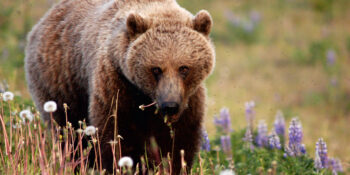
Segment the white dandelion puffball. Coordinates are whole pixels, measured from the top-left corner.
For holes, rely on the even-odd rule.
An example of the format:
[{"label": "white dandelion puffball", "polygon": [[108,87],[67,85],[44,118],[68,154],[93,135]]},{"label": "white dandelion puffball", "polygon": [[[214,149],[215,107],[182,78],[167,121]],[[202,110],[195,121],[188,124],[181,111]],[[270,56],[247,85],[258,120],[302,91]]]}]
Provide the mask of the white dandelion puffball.
[{"label": "white dandelion puffball", "polygon": [[21,111],[19,115],[23,122],[25,122],[25,120],[28,120],[30,123],[34,118],[34,117],[32,113],[31,114],[30,110],[24,110],[22,111]]},{"label": "white dandelion puffball", "polygon": [[3,95],[3,100],[6,101],[12,101],[14,97],[14,94],[12,92],[6,91],[8,92],[4,92]]},{"label": "white dandelion puffball", "polygon": [[56,102],[52,101],[47,101],[44,105],[44,111],[48,112],[52,113],[50,112],[55,112],[57,110],[57,106]]},{"label": "white dandelion puffball", "polygon": [[14,129],[18,129],[21,128],[21,124],[19,123],[17,123],[12,126]]},{"label": "white dandelion puffball", "polygon": [[84,133],[89,136],[91,135],[95,135],[96,131],[96,128],[93,126],[89,126],[85,128]]},{"label": "white dandelion puffball", "polygon": [[222,170],[220,173],[220,175],[235,175],[235,172],[233,170],[227,169],[226,170]]},{"label": "white dandelion puffball", "polygon": [[118,162],[118,165],[121,167],[127,166],[125,167],[131,168],[133,165],[133,161],[130,157],[124,156],[126,157],[122,157]]}]

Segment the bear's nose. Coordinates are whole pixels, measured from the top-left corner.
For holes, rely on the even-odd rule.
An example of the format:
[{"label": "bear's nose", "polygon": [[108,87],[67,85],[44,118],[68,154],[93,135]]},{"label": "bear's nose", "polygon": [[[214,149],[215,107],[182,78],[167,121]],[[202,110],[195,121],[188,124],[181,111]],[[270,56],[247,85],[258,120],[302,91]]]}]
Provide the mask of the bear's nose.
[{"label": "bear's nose", "polygon": [[170,116],[172,116],[178,113],[179,109],[179,104],[175,102],[165,102],[161,104],[160,109],[161,113],[165,116],[165,115]]}]

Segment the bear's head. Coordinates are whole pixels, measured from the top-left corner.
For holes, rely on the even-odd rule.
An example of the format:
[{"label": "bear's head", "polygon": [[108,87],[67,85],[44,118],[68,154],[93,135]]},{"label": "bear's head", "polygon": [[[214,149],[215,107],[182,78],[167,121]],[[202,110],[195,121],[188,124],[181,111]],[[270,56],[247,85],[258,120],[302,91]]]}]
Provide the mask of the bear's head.
[{"label": "bear's head", "polygon": [[168,116],[172,121],[176,121],[183,111],[187,106],[189,99],[201,85],[208,75],[212,72],[215,62],[215,53],[214,48],[208,36],[212,25],[212,19],[207,11],[201,10],[186,23],[169,20],[163,21],[156,24],[150,19],[144,18],[137,14],[129,14],[126,20],[126,31],[131,41],[126,52],[125,59],[121,61],[120,65],[125,76],[135,85],[147,95],[156,102],[163,116]]}]

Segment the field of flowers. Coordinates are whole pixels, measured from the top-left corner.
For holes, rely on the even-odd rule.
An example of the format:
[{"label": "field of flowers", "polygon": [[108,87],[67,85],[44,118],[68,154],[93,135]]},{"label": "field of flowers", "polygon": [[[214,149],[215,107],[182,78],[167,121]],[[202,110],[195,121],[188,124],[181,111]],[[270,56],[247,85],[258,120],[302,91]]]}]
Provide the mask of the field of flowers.
[{"label": "field of flowers", "polygon": [[[204,120],[203,143],[202,149],[192,169],[193,174],[218,174],[223,171],[229,174],[291,174],[348,174],[350,165],[350,128],[350,58],[350,1],[345,0],[212,0],[177,0],[179,4],[193,13],[206,8],[213,17],[214,24],[211,36],[216,48],[216,69],[206,82],[208,90],[207,113]],[[24,72],[24,50],[26,43],[26,36],[32,27],[56,0],[0,0],[0,92],[2,96],[0,100],[0,174],[37,174],[44,173],[71,174],[75,171],[80,174],[91,172],[81,159],[98,149],[97,137],[90,137],[91,142],[86,150],[81,150],[78,144],[72,144],[87,136],[84,130],[91,131],[82,121],[81,130],[70,128],[64,128],[65,132],[53,139],[54,130],[50,130],[40,119],[27,90]],[[62,155],[61,147],[57,146],[62,142],[66,144],[63,148],[68,150],[69,154]],[[101,172],[97,159],[94,171]],[[168,168],[167,161],[164,161],[164,172]],[[9,95],[5,91],[12,91],[15,96]],[[130,160],[124,159],[125,164],[130,164]]]},{"label": "field of flowers", "polygon": [[[232,129],[229,109],[222,108],[219,115],[215,117],[213,122],[217,128],[216,136],[210,141],[207,131],[203,130],[203,135],[201,149],[190,173],[186,169],[186,163],[182,158],[182,174],[221,174],[225,175],[242,174],[343,174],[344,170],[339,159],[328,156],[326,142],[321,138],[315,143],[315,157],[313,158],[309,155],[303,143],[303,134],[301,121],[297,118],[293,118],[289,123],[288,129],[282,112],[278,111],[271,131],[268,131],[266,121],[260,121],[258,126],[254,127],[255,111],[255,105],[254,101],[245,102],[246,119],[247,123],[245,129],[236,131]],[[98,129],[92,126],[87,126],[84,121],[80,121],[80,128],[76,129],[72,128],[69,122],[64,128],[56,127],[48,127],[40,118],[40,114],[32,107],[21,104],[20,98],[16,98],[12,92],[7,91],[0,94],[1,109],[0,120],[2,134],[0,142],[0,172],[7,174],[84,174],[105,173],[101,166],[100,157],[96,156],[92,162],[88,161],[90,152],[97,156],[100,148]],[[143,162],[133,169],[133,160],[128,157],[119,158],[113,150],[115,174],[171,174],[170,166],[171,158],[161,160],[158,164],[150,165]],[[56,111],[58,105],[53,101],[44,103],[44,110],[51,114]],[[157,156],[161,155],[155,141],[151,146]],[[86,149],[83,145],[83,137],[89,141]],[[111,140],[110,145],[115,146],[119,142]],[[154,166],[154,172],[146,169],[150,166]],[[186,153],[182,152],[182,156]]]}]

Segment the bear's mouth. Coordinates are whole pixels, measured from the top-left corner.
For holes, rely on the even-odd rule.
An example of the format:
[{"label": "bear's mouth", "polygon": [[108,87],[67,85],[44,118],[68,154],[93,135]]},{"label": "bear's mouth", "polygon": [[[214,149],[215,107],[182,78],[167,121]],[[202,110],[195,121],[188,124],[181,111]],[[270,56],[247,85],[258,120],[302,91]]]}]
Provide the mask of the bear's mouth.
[{"label": "bear's mouth", "polygon": [[[164,118],[164,123],[174,123],[178,121],[180,117],[180,114],[178,113],[171,115],[165,114],[161,112],[161,116],[165,117]],[[155,115],[156,114],[158,114],[159,110],[159,106],[157,102],[155,101],[151,103],[146,105],[143,104],[139,106],[139,109],[143,111],[147,108],[156,105]]]},{"label": "bear's mouth", "polygon": [[174,115],[173,115],[169,117],[169,121],[170,123],[174,123],[178,121],[180,117],[180,115],[178,114]]}]

